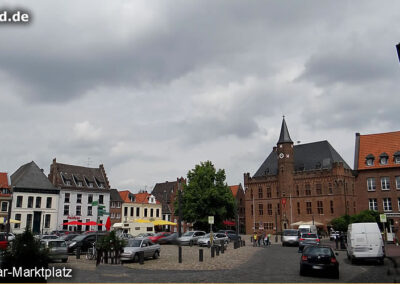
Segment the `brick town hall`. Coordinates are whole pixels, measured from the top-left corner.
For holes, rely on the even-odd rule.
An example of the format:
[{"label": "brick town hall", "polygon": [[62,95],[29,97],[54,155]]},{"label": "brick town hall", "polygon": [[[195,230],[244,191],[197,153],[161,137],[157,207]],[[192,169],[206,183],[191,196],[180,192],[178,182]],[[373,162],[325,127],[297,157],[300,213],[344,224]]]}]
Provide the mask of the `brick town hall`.
[{"label": "brick town hall", "polygon": [[248,173],[244,174],[246,217],[246,233],[250,234],[263,228],[267,233],[276,233],[288,228],[297,228],[299,224],[305,223],[314,224],[321,229],[327,230],[331,220],[346,214],[356,214],[356,200],[354,192],[354,177],[350,168],[328,141],[322,141],[305,144],[294,145],[290,135],[284,118],[283,118],[280,135],[277,144],[253,176]]}]

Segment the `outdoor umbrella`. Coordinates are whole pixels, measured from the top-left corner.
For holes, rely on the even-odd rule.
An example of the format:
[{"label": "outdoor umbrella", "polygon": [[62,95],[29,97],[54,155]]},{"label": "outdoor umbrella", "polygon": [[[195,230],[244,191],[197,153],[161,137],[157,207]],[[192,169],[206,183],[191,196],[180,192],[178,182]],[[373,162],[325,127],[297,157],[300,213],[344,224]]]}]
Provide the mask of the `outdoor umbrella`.
[{"label": "outdoor umbrella", "polygon": [[90,226],[94,226],[98,225],[96,222],[92,221],[88,222],[82,224],[84,225]]},{"label": "outdoor umbrella", "polygon": [[20,224],[22,222],[19,220],[10,219],[10,221],[9,219],[10,223]]},{"label": "outdoor umbrella", "polygon": [[105,226],[107,231],[110,231],[111,225],[111,223],[110,216],[108,216]]},{"label": "outdoor umbrella", "polygon": [[177,225],[177,223],[169,222],[171,221],[161,220],[157,220],[152,222],[155,226],[166,225]]},{"label": "outdoor umbrella", "polygon": [[73,221],[69,222],[63,223],[63,225],[83,225],[83,223],[81,222],[76,221]]}]

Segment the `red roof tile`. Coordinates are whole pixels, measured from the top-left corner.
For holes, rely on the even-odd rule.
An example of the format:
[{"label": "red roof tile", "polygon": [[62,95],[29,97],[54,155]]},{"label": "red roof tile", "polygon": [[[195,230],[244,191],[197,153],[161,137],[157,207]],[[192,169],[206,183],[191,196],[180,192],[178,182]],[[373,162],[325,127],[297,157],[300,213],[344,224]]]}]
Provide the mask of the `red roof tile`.
[{"label": "red roof tile", "polygon": [[239,185],[235,185],[233,186],[229,186],[231,191],[232,191],[233,196],[236,197],[237,194],[239,189]]},{"label": "red roof tile", "polygon": [[[396,167],[400,167],[400,164],[395,164],[394,159],[394,153],[400,151],[400,131],[395,132],[391,132],[385,133],[364,135],[360,135],[359,149],[358,158],[358,170],[370,169],[374,169]],[[388,164],[384,165],[380,165],[380,155],[385,152],[388,156]],[[374,163],[371,167],[366,165],[366,157],[371,153],[374,157]]]},{"label": "red roof tile", "polygon": [[[141,193],[135,194],[135,202],[138,203],[149,203],[148,198],[152,195],[146,192],[143,193]],[[160,204],[161,203],[157,200],[156,199],[156,204]]]},{"label": "red roof tile", "polygon": [[129,203],[131,202],[129,198],[130,191],[128,190],[124,190],[126,191],[119,191],[119,194],[124,203]]},{"label": "red roof tile", "polygon": [[7,188],[9,189],[10,187],[8,183],[8,180],[7,173],[4,172],[0,172],[0,188]]}]

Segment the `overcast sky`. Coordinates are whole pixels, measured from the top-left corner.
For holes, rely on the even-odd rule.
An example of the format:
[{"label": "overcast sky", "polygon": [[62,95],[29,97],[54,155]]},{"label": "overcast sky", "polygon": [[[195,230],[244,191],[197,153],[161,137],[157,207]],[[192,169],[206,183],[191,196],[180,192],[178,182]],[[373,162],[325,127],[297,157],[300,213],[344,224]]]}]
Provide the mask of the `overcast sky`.
[{"label": "overcast sky", "polygon": [[112,187],[134,191],[142,189],[152,190],[156,182],[174,181],[202,161],[211,160],[217,168],[225,168],[228,185],[243,183],[243,173],[248,172],[253,175],[277,143],[283,114],[286,120],[292,140],[304,143],[328,140],[349,165],[353,167],[355,132],[362,134],[399,131],[400,109],[400,67],[395,47],[400,40],[400,1],[203,1],[136,1],[37,1],[2,1],[0,8],[23,8],[30,11],[32,20],[29,25],[0,25],[0,70],[1,142],[0,171],[12,173],[20,166],[33,160],[48,173],[53,158],[62,163],[96,167],[103,162]]}]

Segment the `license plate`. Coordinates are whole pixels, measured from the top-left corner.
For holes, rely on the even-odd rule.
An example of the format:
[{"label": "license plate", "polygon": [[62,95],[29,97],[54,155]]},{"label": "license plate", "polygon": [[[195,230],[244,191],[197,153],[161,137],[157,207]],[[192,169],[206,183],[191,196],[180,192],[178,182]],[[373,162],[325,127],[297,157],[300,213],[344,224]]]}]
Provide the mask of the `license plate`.
[{"label": "license plate", "polygon": [[315,265],[311,267],[314,269],[323,269],[323,267],[321,266]]}]

